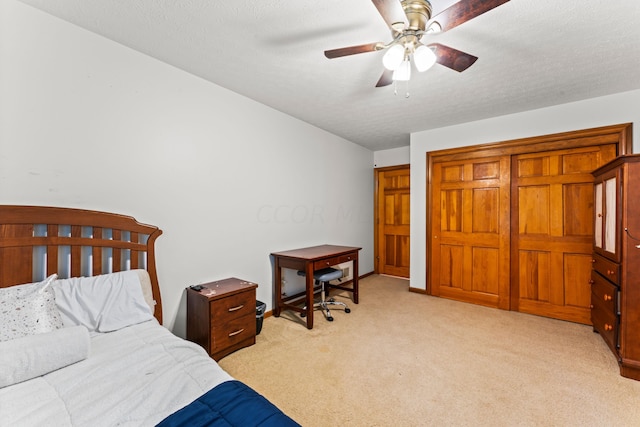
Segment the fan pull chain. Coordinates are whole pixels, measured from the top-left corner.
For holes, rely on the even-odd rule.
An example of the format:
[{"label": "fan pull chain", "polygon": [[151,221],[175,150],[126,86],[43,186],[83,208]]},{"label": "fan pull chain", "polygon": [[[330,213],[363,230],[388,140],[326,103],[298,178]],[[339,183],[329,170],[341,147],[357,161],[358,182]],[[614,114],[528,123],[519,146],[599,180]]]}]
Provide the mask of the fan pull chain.
[{"label": "fan pull chain", "polygon": [[[406,82],[406,87],[405,98],[409,98],[410,97],[409,88],[409,81]],[[397,85],[398,85],[397,81],[394,81],[394,95],[398,96],[398,90]]]}]

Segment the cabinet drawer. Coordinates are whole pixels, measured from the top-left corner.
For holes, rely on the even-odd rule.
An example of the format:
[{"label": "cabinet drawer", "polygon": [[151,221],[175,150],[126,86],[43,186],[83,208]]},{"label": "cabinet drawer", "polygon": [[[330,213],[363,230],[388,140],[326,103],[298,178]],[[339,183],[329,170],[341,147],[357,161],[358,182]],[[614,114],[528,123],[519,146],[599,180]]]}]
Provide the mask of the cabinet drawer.
[{"label": "cabinet drawer", "polygon": [[348,254],[317,261],[314,262],[314,270],[317,270],[337,265],[343,263],[349,262],[355,260],[356,256],[351,254]]},{"label": "cabinet drawer", "polygon": [[618,317],[613,313],[607,310],[592,293],[592,299],[591,318],[594,330],[598,331],[608,345],[614,353],[617,353],[618,319]]},{"label": "cabinet drawer", "polygon": [[619,265],[599,255],[595,254],[594,253],[592,261],[593,265],[593,269],[598,272],[612,282],[619,285],[620,269]]},{"label": "cabinet drawer", "polygon": [[217,300],[211,302],[211,308],[210,313],[212,326],[224,324],[233,319],[241,317],[250,314],[255,315],[256,308],[255,303],[254,292],[244,292]]},{"label": "cabinet drawer", "polygon": [[217,353],[219,351],[227,348],[248,339],[255,339],[256,331],[255,308],[254,308],[251,314],[236,318],[227,322],[223,325],[215,326],[212,327],[211,334],[212,347],[211,354]]},{"label": "cabinet drawer", "polygon": [[618,288],[595,271],[592,271],[591,279],[592,299],[592,304],[598,303],[606,311],[613,314],[616,314],[618,309],[617,304],[617,300]]}]

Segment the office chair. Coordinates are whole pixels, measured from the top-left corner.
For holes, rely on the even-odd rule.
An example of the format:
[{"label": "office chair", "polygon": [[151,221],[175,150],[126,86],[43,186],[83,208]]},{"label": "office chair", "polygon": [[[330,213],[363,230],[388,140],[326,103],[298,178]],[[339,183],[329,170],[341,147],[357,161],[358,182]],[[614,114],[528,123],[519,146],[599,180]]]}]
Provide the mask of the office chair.
[{"label": "office chair", "polygon": [[[314,276],[315,284],[321,286],[321,300],[314,304],[314,308],[321,308],[323,311],[327,320],[332,321],[334,320],[328,306],[333,305],[343,306],[345,313],[350,313],[350,310],[345,303],[336,301],[332,298],[326,299],[326,286],[330,281],[342,278],[342,271],[334,268],[323,268],[325,269],[318,270],[314,272]],[[298,276],[304,276],[306,275],[304,271],[298,271]],[[305,312],[300,315],[305,318]]]}]

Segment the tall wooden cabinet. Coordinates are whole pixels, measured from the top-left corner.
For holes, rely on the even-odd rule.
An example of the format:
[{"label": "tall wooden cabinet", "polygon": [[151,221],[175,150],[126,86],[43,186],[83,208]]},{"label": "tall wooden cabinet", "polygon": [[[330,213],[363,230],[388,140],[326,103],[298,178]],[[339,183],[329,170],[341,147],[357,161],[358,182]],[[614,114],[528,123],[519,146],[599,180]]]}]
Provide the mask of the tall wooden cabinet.
[{"label": "tall wooden cabinet", "polygon": [[594,171],[594,245],[591,282],[591,317],[594,330],[600,333],[618,359],[622,376],[640,380],[640,155],[626,155],[617,158]]}]

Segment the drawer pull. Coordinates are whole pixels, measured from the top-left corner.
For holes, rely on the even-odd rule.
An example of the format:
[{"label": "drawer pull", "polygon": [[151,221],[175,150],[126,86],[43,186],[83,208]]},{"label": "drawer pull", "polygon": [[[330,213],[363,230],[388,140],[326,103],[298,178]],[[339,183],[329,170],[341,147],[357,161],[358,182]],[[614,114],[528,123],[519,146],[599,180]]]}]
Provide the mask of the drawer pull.
[{"label": "drawer pull", "polygon": [[238,305],[240,306],[233,307],[228,309],[229,312],[231,312],[239,310],[243,308],[245,306],[243,305]]},{"label": "drawer pull", "polygon": [[613,326],[608,324],[605,324],[604,327],[605,331],[611,331],[613,330]]},{"label": "drawer pull", "polygon": [[589,282],[590,284],[594,284],[596,282],[592,279],[590,279]]},{"label": "drawer pull", "polygon": [[610,295],[605,294],[603,298],[604,298],[604,301],[610,301],[612,300],[612,296]]},{"label": "drawer pull", "polygon": [[239,330],[228,334],[229,337],[231,337],[239,334],[243,332],[244,330],[244,328],[243,328]]},{"label": "drawer pull", "polygon": [[596,263],[596,259],[592,259],[591,263],[592,261],[592,263]]},{"label": "drawer pull", "polygon": [[616,273],[612,270],[607,270],[608,275],[612,275],[611,276],[615,274]]}]

